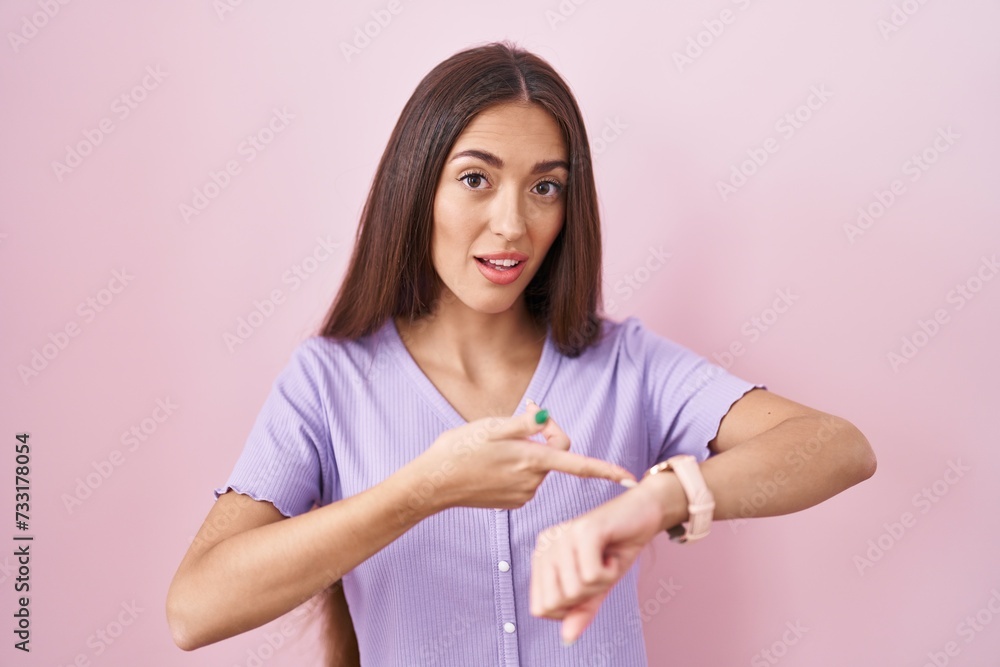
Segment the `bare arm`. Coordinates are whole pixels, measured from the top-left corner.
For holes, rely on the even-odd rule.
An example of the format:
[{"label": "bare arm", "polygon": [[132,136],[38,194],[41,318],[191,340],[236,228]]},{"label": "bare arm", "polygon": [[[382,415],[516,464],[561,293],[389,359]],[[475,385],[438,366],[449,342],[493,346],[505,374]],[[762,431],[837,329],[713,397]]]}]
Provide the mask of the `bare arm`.
[{"label": "bare arm", "polygon": [[[620,466],[567,451],[570,441],[552,418],[536,422],[537,405],[513,418],[483,418],[442,433],[422,454],[370,489],[298,516],[285,518],[271,505],[231,491],[219,497],[177,570],[167,595],[167,616],[176,645],[190,651],[257,627],[284,614],[319,593],[427,517],[447,508],[461,506],[519,508],[532,497],[549,470],[591,477],[634,480],[631,473]],[[544,432],[550,445],[527,440],[528,435]],[[434,491],[428,495],[423,490],[429,482]]]},{"label": "bare arm", "polygon": [[[747,392],[731,406],[709,448],[714,455],[700,464],[700,470],[715,500],[714,519],[737,519],[733,527],[750,517],[787,514],[813,506],[872,476],[878,464],[867,438],[847,420],[807,407],[759,388]],[[530,607],[533,616],[563,620],[561,631],[564,642],[574,642],[592,621],[612,586],[628,571],[643,548],[662,531],[689,519],[686,494],[673,472],[645,476],[637,486],[576,518],[551,527],[540,534],[531,560]]]},{"label": "bare arm", "polygon": [[231,491],[218,498],[175,574],[167,595],[167,616],[175,644],[189,651],[256,628],[290,611],[323,590],[435,511],[431,504],[416,511],[401,512],[410,497],[414,472],[406,465],[381,483],[354,496],[288,519],[271,505]]},{"label": "bare arm", "polygon": [[[722,420],[717,436],[708,444],[713,455],[699,466],[715,498],[714,520],[735,519],[734,529],[748,518],[774,516],[800,511],[824,501],[873,475],[877,466],[876,458],[868,441],[858,428],[846,420],[811,408],[762,389],[753,389],[736,402]],[[663,505],[664,528],[688,520],[686,496],[674,474],[649,476],[642,483],[656,488],[656,494]]]}]

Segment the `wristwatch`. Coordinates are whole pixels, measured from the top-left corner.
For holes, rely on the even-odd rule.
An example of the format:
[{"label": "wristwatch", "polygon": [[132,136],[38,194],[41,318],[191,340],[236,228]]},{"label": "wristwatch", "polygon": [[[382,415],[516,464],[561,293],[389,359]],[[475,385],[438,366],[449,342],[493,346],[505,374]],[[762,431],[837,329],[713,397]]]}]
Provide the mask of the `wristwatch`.
[{"label": "wristwatch", "polygon": [[651,467],[642,477],[668,470],[672,470],[676,475],[688,499],[689,520],[687,526],[682,523],[667,529],[671,540],[682,543],[695,541],[708,535],[712,521],[715,504],[713,495],[706,485],[696,458],[692,455],[683,454],[673,456]]}]

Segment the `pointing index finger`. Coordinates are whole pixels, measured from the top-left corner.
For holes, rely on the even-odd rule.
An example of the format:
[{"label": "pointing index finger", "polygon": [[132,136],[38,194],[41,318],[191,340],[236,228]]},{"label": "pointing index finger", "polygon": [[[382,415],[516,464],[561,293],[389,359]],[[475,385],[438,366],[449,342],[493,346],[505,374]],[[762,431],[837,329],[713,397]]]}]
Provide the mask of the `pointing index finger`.
[{"label": "pointing index finger", "polygon": [[596,478],[602,478],[632,486],[636,481],[632,473],[626,469],[610,462],[572,452],[547,447],[544,451],[539,452],[541,465],[546,470],[563,472],[581,477]]}]

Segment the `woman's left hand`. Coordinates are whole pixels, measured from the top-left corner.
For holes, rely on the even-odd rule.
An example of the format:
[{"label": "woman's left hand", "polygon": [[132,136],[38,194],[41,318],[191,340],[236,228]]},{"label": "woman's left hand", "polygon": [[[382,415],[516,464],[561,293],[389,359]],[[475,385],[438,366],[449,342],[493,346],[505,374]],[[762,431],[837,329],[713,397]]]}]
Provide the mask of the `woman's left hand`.
[{"label": "woman's left hand", "polygon": [[611,588],[631,567],[642,548],[663,530],[664,512],[662,498],[658,498],[651,484],[640,484],[617,497],[569,521],[552,526],[539,534],[533,554],[530,584],[530,609],[533,616],[562,620],[562,640],[567,644],[574,642],[590,624]]}]

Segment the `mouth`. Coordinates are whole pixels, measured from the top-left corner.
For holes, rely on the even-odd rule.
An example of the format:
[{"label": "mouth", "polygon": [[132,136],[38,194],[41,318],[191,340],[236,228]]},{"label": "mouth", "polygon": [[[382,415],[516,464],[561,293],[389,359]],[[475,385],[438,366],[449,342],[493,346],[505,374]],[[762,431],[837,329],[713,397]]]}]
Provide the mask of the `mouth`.
[{"label": "mouth", "polygon": [[489,260],[477,257],[476,256],[476,261],[488,267],[502,272],[511,270],[525,263],[524,262],[509,259],[501,260]]},{"label": "mouth", "polygon": [[489,260],[479,257],[475,257],[477,264],[479,270],[486,279],[492,283],[498,285],[508,285],[514,283],[521,275],[526,265],[526,260],[501,259]]}]

